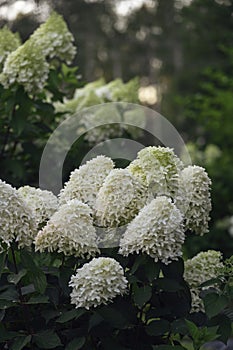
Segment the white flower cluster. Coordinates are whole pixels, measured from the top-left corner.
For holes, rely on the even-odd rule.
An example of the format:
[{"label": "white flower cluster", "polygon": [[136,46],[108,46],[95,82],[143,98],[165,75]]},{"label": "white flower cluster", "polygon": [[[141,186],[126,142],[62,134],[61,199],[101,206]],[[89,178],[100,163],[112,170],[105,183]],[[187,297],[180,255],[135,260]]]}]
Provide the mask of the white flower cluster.
[{"label": "white flower cluster", "polygon": [[149,204],[144,207],[129,225],[120,242],[120,253],[127,256],[132,253],[146,253],[157,261],[160,260],[166,264],[170,263],[173,260],[175,260],[182,255],[182,244],[184,243],[185,237],[183,226],[183,217],[181,213],[172,202],[171,199],[164,196],[158,196],[157,198],[152,200]]},{"label": "white flower cluster", "polygon": [[13,33],[6,27],[4,27],[0,29],[0,65],[3,64],[8,55],[13,51],[17,49],[20,45],[21,44],[20,39],[18,33]]},{"label": "white flower cluster", "polygon": [[209,215],[211,210],[211,206],[210,189],[211,181],[208,176],[208,175],[203,167],[193,165],[195,166],[189,166],[182,170],[180,174],[180,185],[176,201],[178,208],[184,213],[185,217],[185,227],[199,235],[202,235],[208,232],[208,223],[210,219]]},{"label": "white flower cluster", "polygon": [[98,192],[103,184],[104,181],[107,176],[114,167],[114,163],[110,158],[103,156],[97,156],[97,157],[89,161],[75,170],[71,173],[69,181],[65,185],[64,189],[60,193],[60,203],[64,203],[72,199],[78,199],[84,203],[87,203],[91,208],[95,208],[96,197]]},{"label": "white flower cluster", "polygon": [[[199,253],[191,259],[188,259],[185,263],[184,279],[185,279],[191,288],[192,302],[192,311],[203,311],[204,307],[202,300],[199,295],[201,290],[200,285],[205,282],[213,278],[217,277],[219,272],[223,269],[224,265],[221,261],[222,257],[221,253],[213,250],[208,251]],[[202,287],[202,291],[203,290],[209,287]]]},{"label": "white flower cluster", "polygon": [[[132,137],[136,138],[140,137],[145,126],[146,120],[143,110],[136,105],[132,105],[132,103],[138,103],[138,97],[139,83],[138,79],[134,79],[124,84],[121,79],[117,79],[107,84],[102,78],[96,81],[88,84],[84,88],[76,89],[73,99],[64,101],[64,104],[56,103],[55,107],[58,112],[76,113],[82,111],[82,118],[80,126],[84,131],[88,131],[85,136],[85,139],[90,143],[97,143],[105,140],[109,138],[122,136],[124,132],[129,133]],[[84,113],[84,109],[92,106],[96,106],[94,108]],[[129,123],[137,124],[137,128],[126,124]],[[109,102],[120,102],[125,101],[120,104],[115,103],[109,104]],[[96,105],[105,104],[106,104],[97,108]],[[101,126],[96,127],[97,123]]]},{"label": "white flower cluster", "polygon": [[93,143],[97,144],[109,138],[120,137],[123,133],[123,127],[121,123],[122,121],[121,115],[116,106],[111,104],[106,104],[94,109],[93,114],[87,113],[83,115],[82,122],[85,132],[86,130],[85,138],[89,143]]},{"label": "white flower cluster", "polygon": [[[9,54],[4,64],[2,73],[0,76],[0,83],[6,88],[16,83],[17,83],[23,86],[27,92],[32,93],[42,90],[47,80],[49,72],[49,63],[46,61],[55,57],[70,64],[76,54],[76,49],[73,44],[74,38],[67,28],[66,24],[61,16],[54,12],[48,19],[48,20],[39,27],[24,44],[20,46]],[[11,40],[8,33],[9,47],[18,45],[15,38]]]},{"label": "white flower cluster", "polygon": [[40,188],[36,188],[29,186],[24,186],[17,189],[20,194],[24,199],[24,200],[31,209],[33,212],[36,221],[38,226],[45,224],[48,219],[53,215],[58,208],[58,200],[56,196],[51,192],[46,190],[41,190]]},{"label": "white flower cluster", "polygon": [[91,209],[85,204],[76,199],[73,199],[59,208],[39,233],[36,237],[35,242],[36,250],[43,251],[56,251],[64,253],[66,255],[73,255],[79,257],[89,257],[95,255],[98,251],[96,240],[97,240],[96,234],[91,215]]},{"label": "white flower cluster", "polygon": [[41,51],[40,47],[36,46],[32,41],[29,40],[20,46],[14,51],[9,54],[6,60],[4,65],[3,70],[0,76],[0,83],[6,88],[16,83],[23,85],[27,92],[34,92],[43,88],[48,77],[49,69],[49,65],[46,60],[45,57]]},{"label": "white flower cluster", "polygon": [[72,288],[71,297],[71,303],[76,305],[77,309],[83,307],[87,309],[111,302],[116,296],[121,295],[127,292],[127,281],[124,275],[123,267],[113,258],[108,258],[100,257],[98,258],[94,258],[91,262],[84,264],[82,268],[78,269],[76,275],[73,275],[69,284]]},{"label": "white flower cluster", "polygon": [[0,218],[1,216],[0,225],[0,250],[2,250],[1,244],[4,243],[9,246],[11,242],[16,241],[18,244],[19,248],[30,247],[36,234],[36,224],[34,219],[33,214],[30,209],[24,201],[20,194],[13,187],[1,180],[0,181]]},{"label": "white flower cluster", "polygon": [[153,195],[166,195],[174,197],[178,190],[179,182],[179,174],[183,167],[183,164],[177,156],[176,156],[171,148],[160,147],[151,146],[143,149],[139,152],[136,159],[130,164],[128,168],[130,172],[140,180],[145,183],[146,183]]},{"label": "white flower cluster", "polygon": [[126,169],[113,169],[105,179],[103,185],[98,192],[96,202],[96,218],[98,226],[109,227],[117,227],[126,224],[136,216],[141,208],[146,204],[147,196],[146,187],[142,184]]},{"label": "white flower cluster", "polygon": [[66,24],[63,19],[62,16],[54,12],[53,12],[46,22],[44,23],[31,35],[30,40],[33,41],[36,46],[39,47],[44,56],[51,59],[55,57],[59,58],[60,60],[65,61],[68,65],[72,62],[76,53],[76,49],[74,45],[73,46],[74,39],[73,35],[69,31]]}]

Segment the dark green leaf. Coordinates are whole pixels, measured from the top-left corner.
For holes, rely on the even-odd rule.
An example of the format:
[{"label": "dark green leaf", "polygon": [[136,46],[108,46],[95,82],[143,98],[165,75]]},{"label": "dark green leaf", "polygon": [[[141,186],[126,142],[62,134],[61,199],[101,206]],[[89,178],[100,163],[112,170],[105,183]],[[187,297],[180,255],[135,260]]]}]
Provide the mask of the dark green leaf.
[{"label": "dark green leaf", "polygon": [[104,320],[106,322],[111,326],[115,328],[123,329],[127,323],[127,320],[121,312],[119,311],[122,311],[109,306],[103,306],[96,311]]},{"label": "dark green leaf", "polygon": [[134,290],[133,296],[135,304],[139,306],[140,308],[144,306],[150,299],[152,295],[152,288],[149,286],[145,286],[141,287],[136,287]]},{"label": "dark green leaf", "polygon": [[49,303],[48,296],[44,295],[39,295],[35,296],[32,296],[27,302],[27,304],[42,304]]},{"label": "dark green leaf", "polygon": [[209,293],[205,295],[204,300],[205,309],[208,317],[211,318],[214,316],[215,316],[221,312],[227,305],[228,304],[228,300],[226,296],[222,295],[219,295],[215,293]]},{"label": "dark green leaf", "polygon": [[155,336],[164,335],[170,331],[170,325],[168,321],[164,320],[152,320],[146,327],[146,332],[151,336]]},{"label": "dark green leaf", "polygon": [[2,299],[12,301],[18,301],[18,295],[17,291],[13,288],[8,288],[7,290],[1,293],[0,294],[0,299]]},{"label": "dark green leaf", "polygon": [[78,309],[80,310],[74,309],[71,310],[66,312],[64,312],[56,321],[56,322],[63,323],[67,322],[73,319],[76,319],[83,315],[85,312],[85,310],[83,309]]},{"label": "dark green leaf", "polygon": [[177,280],[164,277],[165,278],[159,278],[156,280],[156,284],[158,287],[160,289],[164,291],[174,292],[180,290],[184,288]]},{"label": "dark green leaf", "polygon": [[60,346],[62,345],[60,339],[56,333],[52,330],[48,330],[35,334],[33,337],[33,339],[37,346],[42,349],[52,349],[58,346]]},{"label": "dark green leaf", "polygon": [[187,350],[187,349],[181,346],[177,345],[159,345],[157,346],[153,346],[153,350]]},{"label": "dark green leaf", "polygon": [[176,261],[174,261],[167,265],[165,264],[161,264],[161,266],[163,273],[164,277],[170,278],[173,279],[182,279],[184,271],[184,262],[182,258],[180,258]]},{"label": "dark green leaf", "polygon": [[80,337],[82,338],[76,338],[71,341],[66,347],[65,350],[78,350],[82,348],[85,343],[85,337]]},{"label": "dark green leaf", "polygon": [[24,348],[31,340],[31,335],[27,335],[29,336],[21,336],[16,338],[13,343],[11,347],[11,350],[19,350],[24,349]]},{"label": "dark green leaf", "polygon": [[11,273],[13,274],[8,275],[8,279],[7,277],[9,283],[18,284],[18,283],[21,279],[23,277],[26,275],[27,271],[26,269],[22,269],[21,272],[20,270],[18,274]]},{"label": "dark green leaf", "polygon": [[3,251],[0,255],[0,278],[5,265],[6,253],[7,255],[6,250],[4,253]]}]

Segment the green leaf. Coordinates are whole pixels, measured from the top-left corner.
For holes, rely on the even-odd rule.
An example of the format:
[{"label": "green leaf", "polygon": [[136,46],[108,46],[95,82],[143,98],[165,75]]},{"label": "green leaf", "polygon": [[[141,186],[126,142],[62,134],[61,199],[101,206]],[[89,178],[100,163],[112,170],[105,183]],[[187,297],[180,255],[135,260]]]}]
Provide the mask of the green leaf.
[{"label": "green leaf", "polygon": [[44,304],[49,303],[48,296],[44,295],[39,295],[35,296],[32,296],[27,302],[27,304]]},{"label": "green leaf", "polygon": [[113,307],[107,306],[103,306],[96,311],[104,320],[106,322],[111,326],[115,328],[123,329],[126,325],[128,322],[127,320],[121,312],[120,312],[121,310],[116,309]]},{"label": "green leaf", "polygon": [[42,349],[52,349],[58,346],[60,346],[62,345],[60,339],[56,333],[52,330],[47,330],[43,331],[34,335],[33,338],[34,341],[37,346]]},{"label": "green leaf", "polygon": [[160,270],[160,262],[151,261],[147,263],[145,267],[145,272],[149,282],[151,282],[156,278],[159,276]]},{"label": "green leaf", "polygon": [[86,311],[83,309],[78,309],[80,310],[74,309],[71,310],[66,312],[64,312],[56,321],[56,322],[63,323],[65,323],[73,319],[76,319],[82,316]]},{"label": "green leaf", "polygon": [[30,342],[32,337],[30,336],[32,335],[27,335],[29,336],[24,337],[26,336],[21,336],[16,338],[13,343],[11,347],[11,350],[19,350],[24,349],[25,346]]},{"label": "green leaf", "polygon": [[133,296],[135,304],[139,306],[140,308],[144,306],[150,299],[152,295],[152,288],[149,286],[145,286],[141,287],[136,287],[134,290]]},{"label": "green leaf", "polygon": [[160,264],[163,266],[161,266],[163,273],[164,277],[170,278],[173,279],[181,279],[183,278],[184,268],[184,262],[182,258],[180,258],[176,261],[174,261],[167,265],[165,264]]},{"label": "green leaf", "polygon": [[164,320],[153,320],[153,321],[149,323],[146,327],[146,332],[151,336],[155,336],[164,335],[170,331],[170,324],[168,321]]},{"label": "green leaf", "polygon": [[18,301],[18,295],[17,291],[13,288],[8,288],[8,289],[1,293],[0,294],[0,299],[8,300],[13,302],[14,301]]},{"label": "green leaf", "polygon": [[223,295],[219,295],[215,293],[209,293],[205,295],[204,300],[205,309],[208,317],[211,318],[215,316],[221,312],[227,305],[228,303],[228,299],[227,297]]},{"label": "green leaf", "polygon": [[169,278],[163,277],[165,278],[159,278],[156,280],[156,284],[158,287],[160,289],[164,291],[173,292],[180,290],[182,290],[184,288],[177,280]]},{"label": "green leaf", "polygon": [[16,285],[21,279],[23,277],[26,275],[27,271],[26,269],[22,269],[21,272],[20,270],[18,274],[11,273],[13,274],[8,275],[8,279],[7,277],[9,283],[12,283]]},{"label": "green leaf", "polygon": [[7,252],[6,251],[0,254],[0,278],[3,271],[5,265],[5,261]]},{"label": "green leaf", "polygon": [[66,347],[65,350],[78,350],[82,348],[85,343],[86,340],[85,337],[79,337],[81,338],[76,338],[71,341]]},{"label": "green leaf", "polygon": [[187,349],[179,345],[159,345],[157,346],[153,346],[153,350],[187,350]]}]

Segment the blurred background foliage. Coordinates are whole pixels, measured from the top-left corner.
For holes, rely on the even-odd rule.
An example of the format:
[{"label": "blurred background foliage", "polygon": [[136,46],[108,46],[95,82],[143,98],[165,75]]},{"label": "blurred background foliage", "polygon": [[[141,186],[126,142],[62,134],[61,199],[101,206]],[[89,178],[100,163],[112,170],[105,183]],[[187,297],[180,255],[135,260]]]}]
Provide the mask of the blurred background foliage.
[{"label": "blurred background foliage", "polygon": [[[227,257],[233,252],[233,238],[229,233],[230,218],[233,214],[233,125],[232,121],[233,105],[233,73],[233,0],[227,0],[85,0],[50,0],[22,1],[20,11],[15,5],[21,1],[1,0],[0,5],[0,26],[8,25],[11,30],[19,32],[23,42],[47,16],[51,8],[62,14],[75,38],[78,51],[74,65],[79,67],[82,82],[90,82],[103,77],[108,82],[119,77],[125,82],[139,76],[141,86],[152,86],[156,92],[156,99],[142,98],[143,102],[158,111],[172,122],[187,143],[194,163],[205,166],[213,182],[212,196],[213,200],[212,220],[210,230],[205,239],[189,237],[186,254],[190,257],[202,249],[220,249]],[[40,133],[41,139],[46,139],[51,130],[54,112],[50,105],[25,98],[19,90],[16,97],[20,100],[24,98],[24,102],[33,117],[36,111],[39,116],[36,121],[32,118],[27,127],[31,129],[31,139]],[[9,178],[14,185],[19,185],[18,180],[10,175],[12,171],[21,174],[20,184],[28,182],[35,184],[37,179],[29,176],[28,172],[37,170],[41,152],[33,153],[30,140],[25,140],[24,149],[28,149],[24,163],[7,164],[8,159],[0,166],[9,169]],[[16,139],[13,148],[17,146],[17,136],[23,132],[18,124],[13,126],[16,131]],[[0,108],[10,108],[12,106],[2,104]],[[72,91],[66,91],[68,97],[72,97]],[[4,103],[4,93],[2,89],[1,96]],[[65,81],[70,82],[67,75]]]}]

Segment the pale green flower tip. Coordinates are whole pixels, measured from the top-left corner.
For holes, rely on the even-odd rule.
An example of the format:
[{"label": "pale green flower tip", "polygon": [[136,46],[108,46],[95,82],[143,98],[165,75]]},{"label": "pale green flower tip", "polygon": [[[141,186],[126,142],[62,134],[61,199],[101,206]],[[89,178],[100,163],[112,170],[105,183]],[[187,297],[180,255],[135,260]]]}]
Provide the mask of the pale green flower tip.
[{"label": "pale green flower tip", "polygon": [[46,61],[44,56],[39,47],[29,40],[20,46],[14,51],[9,54],[5,62],[2,73],[0,76],[0,81],[3,85],[5,89],[16,83],[20,85],[24,86],[25,90],[30,93],[36,92],[42,90],[45,84],[48,77],[49,69],[49,65]]},{"label": "pale green flower tip", "polygon": [[72,62],[76,54],[76,48],[73,44],[74,40],[73,36],[69,30],[62,16],[55,12],[52,13],[45,23],[41,24],[39,28],[32,34],[29,40],[31,40],[38,46],[39,46],[45,56],[51,59],[56,57],[68,64]]},{"label": "pale green flower tip", "polygon": [[9,28],[5,26],[1,29],[0,30],[0,64],[3,64],[5,60],[10,53],[15,50],[21,45],[21,41],[18,33],[15,33],[11,32]]}]

